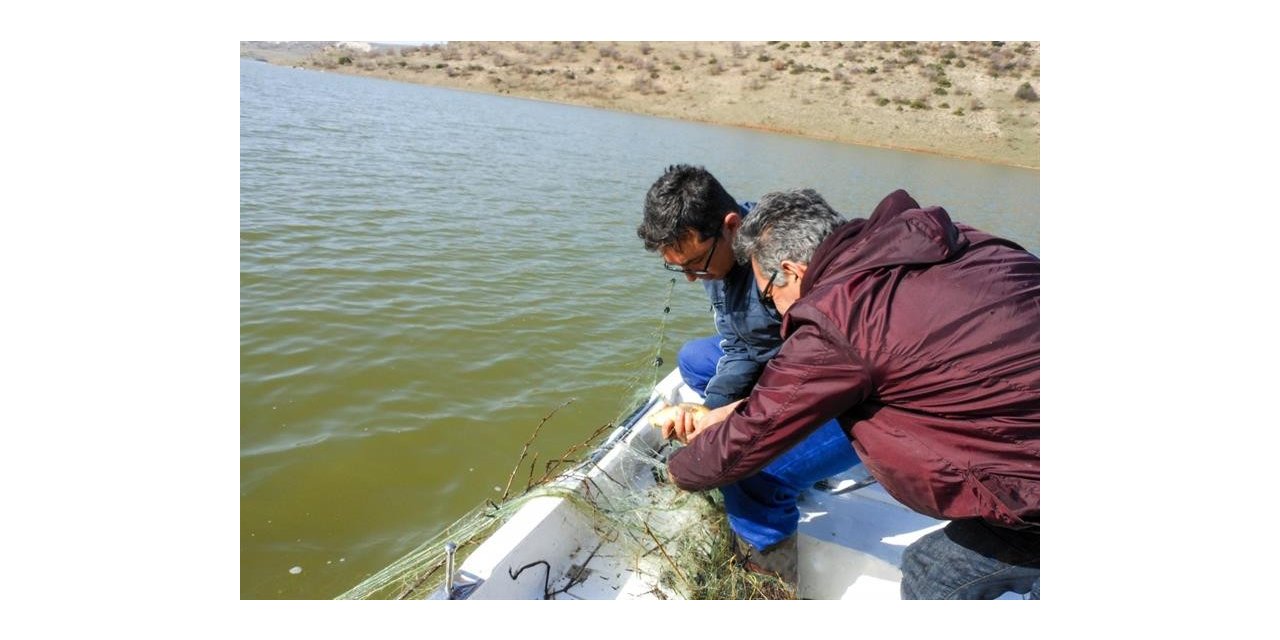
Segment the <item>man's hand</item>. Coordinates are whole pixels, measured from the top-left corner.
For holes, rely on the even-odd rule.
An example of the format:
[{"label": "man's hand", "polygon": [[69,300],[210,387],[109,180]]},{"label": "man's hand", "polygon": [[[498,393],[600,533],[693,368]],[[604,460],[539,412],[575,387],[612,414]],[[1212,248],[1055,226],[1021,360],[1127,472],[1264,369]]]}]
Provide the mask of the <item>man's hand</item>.
[{"label": "man's hand", "polygon": [[663,434],[667,439],[674,437],[686,445],[709,427],[724,421],[743,400],[739,400],[732,403],[710,411],[698,419],[686,412],[679,413],[674,419],[663,425]]},{"label": "man's hand", "polygon": [[661,426],[663,437],[667,439],[675,438],[683,443],[687,443],[690,435],[696,431],[697,420],[691,413],[684,411],[676,411],[671,419],[664,422]]}]

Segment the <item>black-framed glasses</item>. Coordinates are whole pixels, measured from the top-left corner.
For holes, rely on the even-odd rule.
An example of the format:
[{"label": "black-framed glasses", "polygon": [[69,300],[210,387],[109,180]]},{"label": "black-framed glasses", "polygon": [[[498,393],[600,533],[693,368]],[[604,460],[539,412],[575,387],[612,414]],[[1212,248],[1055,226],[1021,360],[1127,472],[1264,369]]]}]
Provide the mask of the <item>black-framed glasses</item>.
[{"label": "black-framed glasses", "polygon": [[759,300],[762,305],[771,306],[775,306],[773,298],[771,293],[775,279],[778,274],[778,270],[773,270],[766,286],[763,290],[759,292]]},{"label": "black-framed glasses", "polygon": [[694,276],[706,276],[711,274],[708,270],[721,237],[722,227],[714,236],[715,240],[703,266],[702,269],[689,269],[685,266],[672,264],[664,262],[664,268],[669,271],[678,272]]}]

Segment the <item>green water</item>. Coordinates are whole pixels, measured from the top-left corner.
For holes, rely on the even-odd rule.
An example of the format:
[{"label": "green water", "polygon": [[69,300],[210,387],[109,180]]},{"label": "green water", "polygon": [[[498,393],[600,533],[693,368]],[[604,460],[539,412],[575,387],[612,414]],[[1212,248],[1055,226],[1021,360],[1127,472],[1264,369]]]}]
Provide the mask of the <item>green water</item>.
[{"label": "green water", "polygon": [[[241,63],[241,361],[240,394],[241,598],[331,598],[375,572],[480,503],[500,496],[523,446],[544,415],[572,398],[544,427],[530,454],[551,459],[630,407],[633,393],[672,365],[680,342],[714,331],[701,285],[678,282],[668,302],[669,276],[634,236],[644,192],[671,162],[703,163],[742,201],[781,188],[814,187],[847,216],[864,216],[892,189],[905,188],[923,204],[941,204],[958,220],[1018,241],[1039,254],[1039,176],[1036,172],[705,125],[285,68],[245,61]],[[652,367],[664,307],[670,304],[661,369]],[[528,467],[514,482],[523,487]]]}]

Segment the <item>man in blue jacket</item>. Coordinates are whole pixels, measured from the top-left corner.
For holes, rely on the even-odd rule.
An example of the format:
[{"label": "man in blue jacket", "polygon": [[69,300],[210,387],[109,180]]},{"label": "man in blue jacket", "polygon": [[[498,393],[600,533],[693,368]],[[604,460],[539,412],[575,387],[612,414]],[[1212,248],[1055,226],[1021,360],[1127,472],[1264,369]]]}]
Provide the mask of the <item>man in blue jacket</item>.
[{"label": "man in blue jacket", "polygon": [[[668,270],[682,273],[688,281],[702,280],[714,311],[717,335],[687,342],[678,354],[678,366],[687,385],[704,395],[706,407],[714,409],[747,397],[766,364],[781,348],[780,315],[765,296],[761,296],[750,267],[739,263],[733,249],[734,238],[755,203],[738,203],[706,169],[687,165],[672,166],[652,185],[645,198],[643,220],[637,231],[647,250],[660,253]],[[775,574],[792,585],[796,584],[797,497],[816,482],[845,470],[859,462],[842,429],[832,420],[755,475],[721,488],[730,525],[740,542],[739,551],[749,569]],[[685,415],[664,426],[664,435],[682,438],[693,429],[693,417]]]}]

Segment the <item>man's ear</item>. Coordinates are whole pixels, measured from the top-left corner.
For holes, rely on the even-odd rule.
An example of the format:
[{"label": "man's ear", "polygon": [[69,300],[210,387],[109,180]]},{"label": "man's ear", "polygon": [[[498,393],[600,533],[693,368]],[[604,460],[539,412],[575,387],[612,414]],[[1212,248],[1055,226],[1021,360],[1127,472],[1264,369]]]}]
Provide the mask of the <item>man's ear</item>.
[{"label": "man's ear", "polygon": [[722,223],[723,223],[723,228],[730,234],[736,233],[742,222],[742,218],[740,214],[736,212],[730,212],[724,216]]},{"label": "man's ear", "polygon": [[807,264],[789,260],[781,260],[780,267],[784,273],[790,273],[797,283],[802,280],[807,270]]}]

